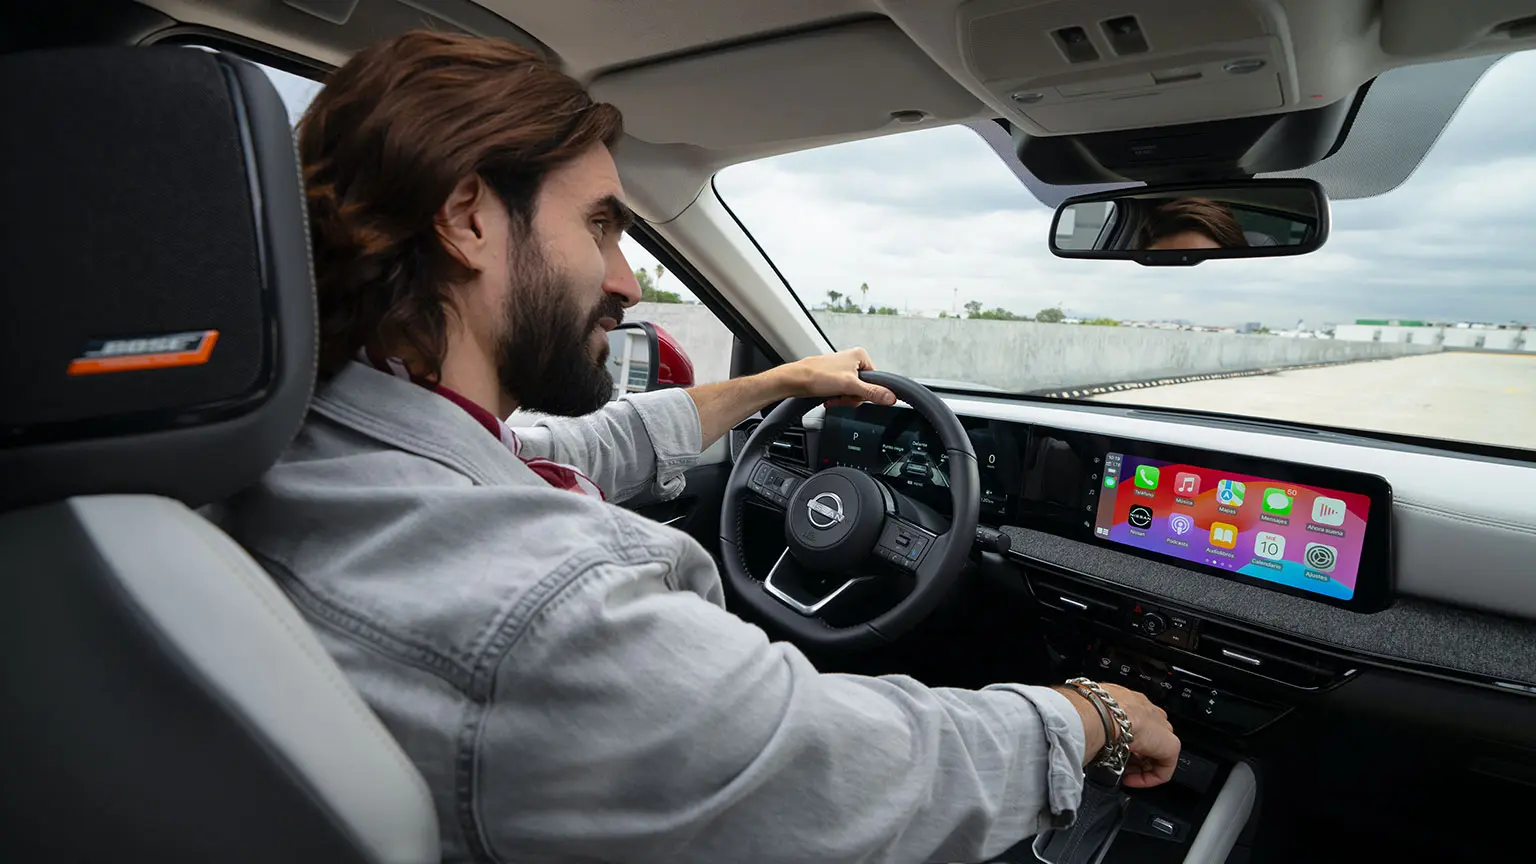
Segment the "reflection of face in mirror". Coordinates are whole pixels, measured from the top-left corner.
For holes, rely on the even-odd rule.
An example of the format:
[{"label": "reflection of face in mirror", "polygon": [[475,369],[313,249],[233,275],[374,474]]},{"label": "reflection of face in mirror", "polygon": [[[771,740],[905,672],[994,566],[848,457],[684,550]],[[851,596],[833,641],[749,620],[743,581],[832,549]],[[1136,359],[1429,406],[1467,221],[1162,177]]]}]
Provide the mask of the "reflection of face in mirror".
[{"label": "reflection of face in mirror", "polygon": [[1211,200],[1200,198],[1178,198],[1162,204],[1150,212],[1141,228],[1138,247],[1144,250],[1221,249],[1248,247],[1249,243],[1240,224],[1227,207]]}]

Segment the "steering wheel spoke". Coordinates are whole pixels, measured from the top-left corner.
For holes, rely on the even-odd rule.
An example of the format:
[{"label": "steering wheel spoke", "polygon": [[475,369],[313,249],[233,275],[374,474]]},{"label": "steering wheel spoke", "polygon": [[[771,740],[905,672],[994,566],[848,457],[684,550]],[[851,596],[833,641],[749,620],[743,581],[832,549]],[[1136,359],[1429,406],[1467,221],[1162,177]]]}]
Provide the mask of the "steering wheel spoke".
[{"label": "steering wheel spoke", "polygon": [[763,589],[786,606],[803,616],[814,617],[821,615],[851,587],[874,576],[849,574],[830,578],[810,573],[785,549],[763,582]]},{"label": "steering wheel spoke", "polygon": [[781,511],[785,510],[794,493],[805,480],[805,475],[793,469],[761,457],[749,476],[745,487],[762,503]]},{"label": "steering wheel spoke", "polygon": [[931,556],[937,560],[940,553],[934,551],[937,546],[947,535],[939,535],[900,517],[888,516],[879,540],[871,553],[876,559],[916,574],[923,576],[923,565]]}]

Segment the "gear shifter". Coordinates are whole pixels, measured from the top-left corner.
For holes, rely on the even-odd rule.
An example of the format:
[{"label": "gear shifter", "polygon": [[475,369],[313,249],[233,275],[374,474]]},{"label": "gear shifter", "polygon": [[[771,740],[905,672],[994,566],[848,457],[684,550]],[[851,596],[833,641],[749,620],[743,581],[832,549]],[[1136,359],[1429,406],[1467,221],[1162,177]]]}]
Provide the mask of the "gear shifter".
[{"label": "gear shifter", "polygon": [[1049,829],[1036,837],[1031,847],[1036,859],[1053,864],[1095,864],[1102,860],[1119,832],[1123,823],[1129,799],[1116,778],[1112,786],[1090,775],[1084,780],[1084,791],[1075,822],[1069,829]]},{"label": "gear shifter", "polygon": [[1082,798],[1072,827],[1046,830],[991,860],[986,864],[1033,864],[1039,860],[1053,864],[1097,864],[1103,859],[1123,825],[1130,798],[1119,788],[1118,777],[1112,786],[1090,776],[1085,778]]}]

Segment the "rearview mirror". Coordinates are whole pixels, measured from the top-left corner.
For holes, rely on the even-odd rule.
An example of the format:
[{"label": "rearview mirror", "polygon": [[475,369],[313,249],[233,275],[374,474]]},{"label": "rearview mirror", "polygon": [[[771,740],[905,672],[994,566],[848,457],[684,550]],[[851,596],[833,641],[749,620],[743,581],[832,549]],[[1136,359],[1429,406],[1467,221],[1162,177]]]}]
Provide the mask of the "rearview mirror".
[{"label": "rearview mirror", "polygon": [[1057,257],[1136,261],[1146,266],[1189,266],[1205,260],[1299,255],[1315,251],[1325,243],[1329,230],[1329,204],[1321,185],[1311,180],[1274,179],[1137,187],[1069,198],[1058,207],[1051,229],[1050,248]]},{"label": "rearview mirror", "polygon": [[691,387],[695,377],[691,361],[676,340],[665,330],[652,322],[637,321],[619,325],[608,333],[609,345],[608,369],[614,384],[613,399],[629,393],[647,392],[672,387]]}]

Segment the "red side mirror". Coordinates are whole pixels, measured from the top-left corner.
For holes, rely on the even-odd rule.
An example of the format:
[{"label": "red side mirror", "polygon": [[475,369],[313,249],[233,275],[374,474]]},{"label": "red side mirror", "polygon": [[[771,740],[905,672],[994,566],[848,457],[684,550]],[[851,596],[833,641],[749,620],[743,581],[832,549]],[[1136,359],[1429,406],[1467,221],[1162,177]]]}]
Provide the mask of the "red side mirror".
[{"label": "red side mirror", "polygon": [[694,383],[694,370],[690,358],[673,336],[660,326],[646,322],[655,331],[657,342],[656,356],[658,368],[657,387],[691,387]]}]

